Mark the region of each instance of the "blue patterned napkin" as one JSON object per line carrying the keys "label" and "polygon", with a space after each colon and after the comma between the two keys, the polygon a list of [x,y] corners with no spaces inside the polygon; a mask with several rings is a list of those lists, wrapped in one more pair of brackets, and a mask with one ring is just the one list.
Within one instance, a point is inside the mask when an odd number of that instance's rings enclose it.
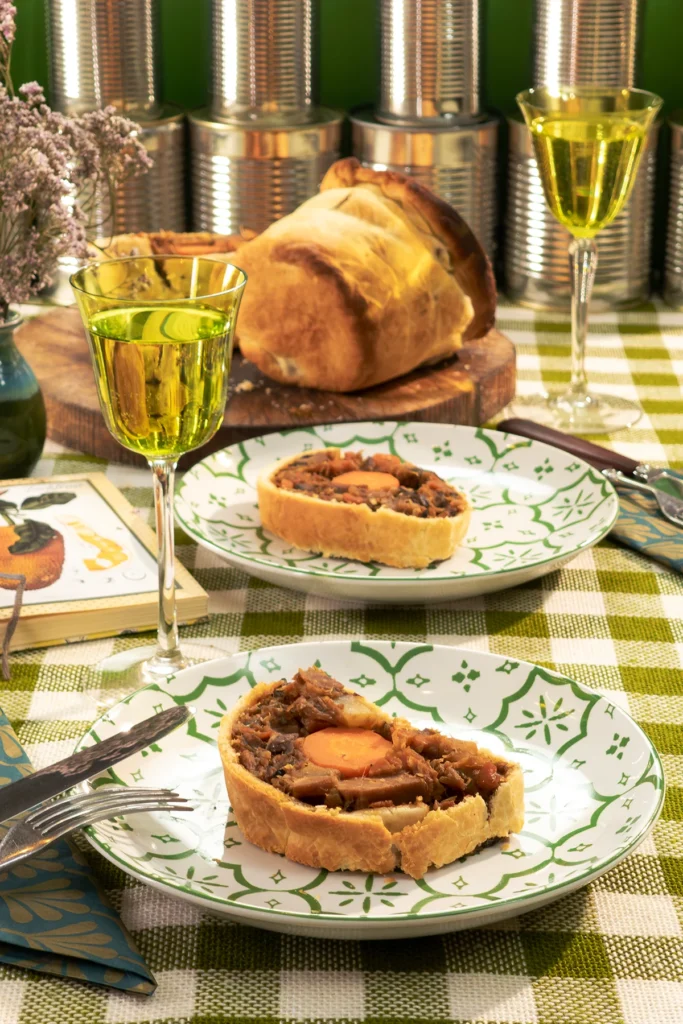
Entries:
{"label": "blue patterned napkin", "polygon": [[[620,514],[610,536],[625,545],[630,547],[678,572],[683,572],[683,529],[669,522],[661,513],[654,497],[627,489],[617,487],[620,503]],[[681,474],[671,474],[683,479]]]}
{"label": "blue patterned napkin", "polygon": [[[96,983],[131,992],[153,994],[156,982],[118,917],[99,889],[83,856],[64,839],[48,847],[31,859],[6,870],[0,870],[0,962],[65,977]],[[5,715],[0,710],[0,788],[31,773],[32,767]]]}

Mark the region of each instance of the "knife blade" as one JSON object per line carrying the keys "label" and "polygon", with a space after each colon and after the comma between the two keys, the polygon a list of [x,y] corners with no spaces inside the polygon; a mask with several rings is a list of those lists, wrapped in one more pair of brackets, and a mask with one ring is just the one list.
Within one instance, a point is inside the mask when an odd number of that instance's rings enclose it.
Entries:
{"label": "knife blade", "polygon": [[24,811],[69,789],[128,757],[160,739],[192,717],[190,709],[184,705],[176,705],[81,751],[15,782],[0,790],[0,822],[13,818]]}
{"label": "knife blade", "polygon": [[683,500],[683,481],[666,470],[639,463],[635,460],[616,452],[611,451],[589,441],[522,418],[510,418],[497,424],[498,430],[545,443],[583,459],[598,470],[615,469],[626,475],[642,481],[674,498]]}

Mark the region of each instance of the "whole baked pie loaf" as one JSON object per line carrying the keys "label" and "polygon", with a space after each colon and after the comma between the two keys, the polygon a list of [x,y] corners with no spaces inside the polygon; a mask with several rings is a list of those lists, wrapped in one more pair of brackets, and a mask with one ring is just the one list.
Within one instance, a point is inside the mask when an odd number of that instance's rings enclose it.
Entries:
{"label": "whole baked pie loaf", "polygon": [[418,729],[402,718],[395,718],[318,669],[299,670],[293,680],[257,685],[221,721],[218,743],[233,814],[246,839],[260,847],[313,867],[385,873],[399,869],[417,879],[432,866],[440,867],[523,828],[523,776],[519,766],[474,744],[447,736],[433,729]]}
{"label": "whole baked pie loaf", "polygon": [[[318,194],[258,235],[248,231],[233,235],[164,232],[124,235],[102,242],[109,256],[168,254],[223,256],[243,269],[248,277],[236,329],[236,340],[243,352],[264,374],[281,383],[341,392],[365,389],[453,355],[465,340],[483,337],[494,324],[496,297],[492,269],[476,237],[459,214],[427,188],[404,174],[361,167],[355,157],[337,161],[326,174]],[[163,277],[157,292],[163,295]]]}
{"label": "whole baked pie loaf", "polygon": [[242,353],[268,376],[282,383],[341,392],[367,388],[454,354],[465,339],[483,337],[492,327],[495,315],[495,286],[491,267],[478,241],[459,214],[425,187],[402,174],[363,168],[354,157],[336,162],[326,174],[319,193],[240,248],[236,261],[249,277],[236,329]]}
{"label": "whole baked pie loaf", "polygon": [[343,452],[335,447],[288,456],[265,471],[257,482],[259,511],[263,526],[280,538],[301,549],[366,562],[376,561],[399,568],[422,568],[451,556],[467,532],[472,509],[465,495],[432,472],[402,461],[395,455],[379,453],[367,458],[360,452]]}

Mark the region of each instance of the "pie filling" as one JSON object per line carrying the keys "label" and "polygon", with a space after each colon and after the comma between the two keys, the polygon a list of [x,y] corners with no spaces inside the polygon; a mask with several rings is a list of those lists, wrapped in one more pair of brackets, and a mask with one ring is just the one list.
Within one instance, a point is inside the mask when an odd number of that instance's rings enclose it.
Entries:
{"label": "pie filling", "polygon": [[480,753],[475,743],[444,736],[434,730],[413,728],[403,721],[385,722],[371,708],[320,669],[300,670],[291,682],[283,681],[262,701],[245,710],[235,724],[232,741],[242,766],[255,776],[301,802],[349,811],[425,802],[434,809],[453,807],[469,795],[479,794],[487,803],[505,778],[507,765]]}
{"label": "pie filling", "polygon": [[365,504],[373,510],[384,508],[420,518],[444,518],[453,517],[463,512],[467,506],[465,496],[434,473],[400,460],[397,456],[379,453],[366,459],[361,451],[340,453],[336,449],[302,455],[274,475],[273,482],[280,489],[301,492],[324,500],[353,504]]}

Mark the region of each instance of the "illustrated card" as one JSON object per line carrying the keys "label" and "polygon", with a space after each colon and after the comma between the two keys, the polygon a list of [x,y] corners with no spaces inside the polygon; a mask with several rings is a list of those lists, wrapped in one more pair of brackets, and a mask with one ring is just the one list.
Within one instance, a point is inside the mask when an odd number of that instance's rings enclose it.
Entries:
{"label": "illustrated card", "polygon": [[[0,574],[22,574],[26,576],[26,587],[23,600],[24,605],[92,600],[153,592],[157,590],[157,567],[155,559],[89,479],[74,479],[67,482],[25,482],[0,489]],[[0,577],[0,609],[13,605],[16,582]]]}
{"label": "illustrated card", "polygon": [[[153,628],[157,622],[158,582],[155,534],[102,472],[37,479],[0,481],[0,622],[7,622],[11,617],[20,576],[26,577],[19,623],[11,648],[15,649]],[[175,570],[179,622],[195,621],[208,615],[208,595],[177,560]]]}

